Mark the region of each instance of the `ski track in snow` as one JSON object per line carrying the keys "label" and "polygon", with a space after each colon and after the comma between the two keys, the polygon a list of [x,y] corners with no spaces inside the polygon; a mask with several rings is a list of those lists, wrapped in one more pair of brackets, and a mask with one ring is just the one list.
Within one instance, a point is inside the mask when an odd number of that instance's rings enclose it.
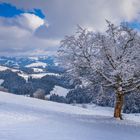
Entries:
{"label": "ski track in snow", "polygon": [[41,100],[18,96],[0,92],[0,121],[1,119],[0,126],[0,140],[140,140],[140,124],[135,122],[125,120],[123,121],[115,120],[114,118],[105,116],[97,116],[93,115],[91,110],[87,110],[79,107],[62,104],[54,103],[47,101],[43,101]]}

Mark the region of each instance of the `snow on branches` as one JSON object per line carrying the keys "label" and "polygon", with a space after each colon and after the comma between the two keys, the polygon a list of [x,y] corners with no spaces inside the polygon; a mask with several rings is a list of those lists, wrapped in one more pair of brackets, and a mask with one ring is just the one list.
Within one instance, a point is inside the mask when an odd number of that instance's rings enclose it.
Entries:
{"label": "snow on branches", "polygon": [[116,26],[109,21],[107,21],[108,28],[106,32],[102,33],[98,33],[90,32],[78,26],[78,30],[74,35],[70,36],[66,36],[61,42],[61,46],[59,50],[59,55],[62,63],[68,71],[70,73],[75,76],[89,80],[91,82],[98,82],[97,79],[101,79],[102,85],[115,87],[117,89],[122,88],[123,94],[127,93],[130,91],[140,87],[140,37],[138,33],[132,29],[131,29],[125,25]]}

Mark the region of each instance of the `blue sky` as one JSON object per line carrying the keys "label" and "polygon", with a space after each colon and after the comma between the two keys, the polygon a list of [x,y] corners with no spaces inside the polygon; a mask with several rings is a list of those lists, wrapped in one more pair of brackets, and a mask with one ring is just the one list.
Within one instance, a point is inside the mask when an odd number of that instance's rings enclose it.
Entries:
{"label": "blue sky", "polygon": [[22,9],[19,9],[15,6],[8,3],[0,3],[0,16],[3,17],[8,17],[6,18],[11,17],[13,17],[19,15],[23,13],[31,13],[36,15],[43,19],[45,18],[45,16],[42,12],[41,9],[38,9],[34,8],[36,9],[26,11]]}
{"label": "blue sky", "polygon": [[135,29],[140,30],[140,22],[138,21],[132,21],[134,22],[130,22],[128,23],[129,27]]}
{"label": "blue sky", "polygon": [[18,9],[14,6],[10,5],[12,4],[5,3],[1,3],[0,6],[0,16],[4,17],[8,17],[6,18],[11,17],[18,15],[22,13],[23,13],[25,12],[21,9]]}
{"label": "blue sky", "polygon": [[120,24],[124,21],[128,22],[128,25],[133,28],[140,30],[140,15],[139,17],[140,9],[140,0],[115,0],[117,1],[111,0],[72,0],[29,0],[31,1],[23,0],[0,0],[0,55],[51,55],[56,54],[57,49],[59,46],[59,42],[65,37],[63,36],[71,34],[75,31],[77,23],[78,24],[91,30],[98,31],[105,31],[106,27],[105,19],[109,20],[116,24]]}
{"label": "blue sky", "polygon": [[[45,18],[45,16],[41,10],[42,9],[33,8],[35,9],[30,10],[26,10],[26,11],[23,9],[19,9],[15,6],[10,4],[11,3],[0,3],[0,16],[3,17],[8,17],[6,18],[12,17],[25,13],[31,13],[36,15],[43,19]],[[129,22],[127,23],[131,28],[140,29],[140,24],[139,22],[135,20],[136,21]]]}

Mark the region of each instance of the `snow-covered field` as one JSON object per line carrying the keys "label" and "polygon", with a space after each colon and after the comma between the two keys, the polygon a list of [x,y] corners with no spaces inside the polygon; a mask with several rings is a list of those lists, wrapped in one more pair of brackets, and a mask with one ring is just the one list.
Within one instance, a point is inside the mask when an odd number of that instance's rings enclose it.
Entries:
{"label": "snow-covered field", "polygon": [[28,65],[25,66],[28,67],[32,68],[33,66],[33,68],[36,67],[43,67],[44,68],[48,65],[45,63],[41,62],[37,61],[39,62],[32,63]]}
{"label": "snow-covered field", "polygon": [[[41,78],[47,75],[54,76],[61,76],[59,74],[55,73],[43,72],[43,70],[38,68],[33,68],[34,72],[39,72],[41,73],[29,74],[28,74],[20,70],[6,67],[4,66],[0,66],[0,71],[11,70],[13,72],[17,72],[18,75],[22,77],[27,81],[29,77],[36,78],[36,79]],[[2,81],[0,81],[0,84],[2,84]]]}
{"label": "snow-covered field", "polygon": [[55,86],[51,92],[50,93],[51,96],[53,94],[61,96],[66,97],[66,96],[69,91],[70,90],[59,86],[57,86],[55,84]]}
{"label": "snow-covered field", "polygon": [[59,76],[59,74],[53,73],[42,73],[32,74],[28,74],[21,72],[23,73],[18,73],[18,75],[22,77],[27,81],[29,77],[36,78],[34,79],[39,79],[47,75],[54,76]]}
{"label": "snow-covered field", "polygon": [[15,69],[4,66],[1,66],[0,64],[0,71],[11,70],[13,72],[19,72],[20,70]]}
{"label": "snow-covered field", "polygon": [[4,81],[3,79],[0,79],[0,87],[1,85]]}
{"label": "snow-covered field", "polygon": [[88,109],[85,109],[81,107],[74,106],[46,101],[35,99],[30,98],[17,95],[13,95],[8,93],[0,92],[0,140],[140,140],[140,124],[133,117],[133,121],[127,120],[127,119],[122,121],[111,118],[113,113],[111,109],[99,108],[94,106]]}
{"label": "snow-covered field", "polygon": [[[108,107],[104,107],[93,104],[75,104],[75,106],[76,106],[88,109],[88,110],[92,110],[92,112],[96,115],[101,116],[105,116],[110,117],[108,116],[112,117],[113,115],[114,108]],[[124,120],[128,120],[138,123],[140,123],[140,113],[136,113],[128,114],[122,113],[122,116]]]}

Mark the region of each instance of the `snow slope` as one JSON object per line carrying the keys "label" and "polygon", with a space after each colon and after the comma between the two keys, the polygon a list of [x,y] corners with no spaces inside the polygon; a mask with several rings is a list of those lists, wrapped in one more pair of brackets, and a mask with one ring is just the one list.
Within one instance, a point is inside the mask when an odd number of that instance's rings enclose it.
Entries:
{"label": "snow slope", "polygon": [[64,88],[60,86],[56,86],[55,84],[55,86],[51,92],[50,93],[51,96],[53,94],[61,96],[66,97],[66,96],[69,91],[69,89]]}
{"label": "snow slope", "polygon": [[20,70],[7,67],[5,66],[1,66],[0,64],[0,71],[11,70],[13,72],[19,72]]}
{"label": "snow slope", "polygon": [[38,72],[36,73],[40,72],[43,72],[44,70],[40,68],[32,68],[34,72]]}
{"label": "snow slope", "polygon": [[[114,108],[109,107],[105,107],[99,106],[95,104],[77,104],[74,106],[76,106],[88,109],[88,110],[92,110],[93,113],[99,116],[105,116],[109,117],[110,116],[111,118],[114,111]],[[139,123],[140,123],[140,113],[136,113],[128,114],[122,113],[122,116],[124,120],[128,120],[133,121]]]}
{"label": "snow slope", "polygon": [[79,107],[63,104],[55,103],[53,102],[40,100],[22,96],[14,95],[8,93],[0,92],[0,121],[1,119],[0,128],[0,140],[140,140],[140,124],[135,122],[126,120],[122,121],[116,120],[109,116],[104,116],[100,115],[100,116],[96,114],[96,111],[86,109]]}
{"label": "snow slope", "polygon": [[31,74],[27,74],[23,72],[21,73],[21,72],[17,74],[22,77],[27,81],[29,77],[36,78],[34,79],[39,79],[47,75],[56,76],[61,76],[59,74],[53,73],[43,73]]}
{"label": "snow slope", "polygon": [[39,62],[32,63],[28,65],[24,66],[26,67],[31,68],[43,67],[44,68],[48,65],[45,63],[41,62],[37,61]]}
{"label": "snow slope", "polygon": [[0,79],[0,87],[1,85],[4,81],[3,79]]}

